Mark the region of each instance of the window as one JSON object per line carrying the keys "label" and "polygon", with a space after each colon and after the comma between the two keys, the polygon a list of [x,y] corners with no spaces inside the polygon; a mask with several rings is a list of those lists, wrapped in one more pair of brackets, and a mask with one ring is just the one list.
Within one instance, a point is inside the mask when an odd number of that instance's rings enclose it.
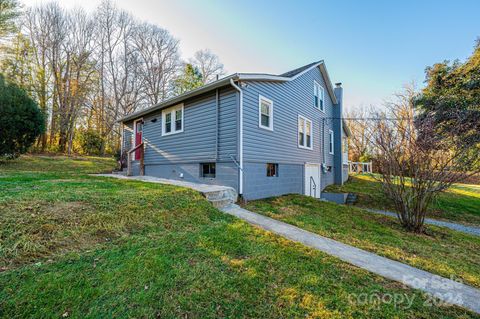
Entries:
{"label": "window", "polygon": [[203,163],[201,164],[200,165],[200,173],[201,177],[208,178],[215,178],[216,174],[216,167],[215,163]]}
{"label": "window", "polygon": [[322,86],[320,84],[315,81],[314,82],[314,106],[322,111],[324,111],[324,90]]}
{"label": "window", "polygon": [[266,167],[267,169],[267,177],[278,177],[278,164],[274,163],[267,163]]}
{"label": "window", "polygon": [[140,121],[135,122],[135,125],[136,133],[142,133],[143,129],[143,120],[138,120]]}
{"label": "window", "polygon": [[273,131],[273,101],[270,100],[262,96],[259,96],[259,127]]}
{"label": "window", "polygon": [[330,154],[334,154],[334,134],[332,130],[329,130],[329,152]]}
{"label": "window", "polygon": [[312,134],[312,122],[304,117],[299,115],[298,118],[298,146],[301,148],[313,149]]}
{"label": "window", "polygon": [[184,107],[182,103],[180,105],[169,108],[162,111],[162,135],[168,135],[183,132],[183,117]]}

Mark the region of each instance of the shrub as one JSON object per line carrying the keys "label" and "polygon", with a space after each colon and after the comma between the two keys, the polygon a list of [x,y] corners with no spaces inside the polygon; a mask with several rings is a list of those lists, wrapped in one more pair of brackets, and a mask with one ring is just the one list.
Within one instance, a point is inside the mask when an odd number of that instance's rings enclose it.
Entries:
{"label": "shrub", "polygon": [[80,132],[78,136],[79,140],[80,147],[83,154],[92,155],[102,155],[104,148],[104,141],[98,132],[88,129]]}
{"label": "shrub", "polygon": [[25,91],[16,85],[11,83],[7,83],[2,75],[0,75],[0,156],[10,158],[18,157],[20,153],[25,153],[35,141],[37,137],[45,132],[45,126],[44,115],[38,107],[35,101],[29,97]]}

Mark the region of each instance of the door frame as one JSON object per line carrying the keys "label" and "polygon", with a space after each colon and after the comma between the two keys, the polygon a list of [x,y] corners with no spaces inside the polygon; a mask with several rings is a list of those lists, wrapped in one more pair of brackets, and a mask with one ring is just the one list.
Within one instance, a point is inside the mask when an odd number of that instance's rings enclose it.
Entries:
{"label": "door frame", "polygon": [[[304,164],[304,195],[309,196],[311,195],[308,192],[307,194],[307,186],[306,188],[307,180],[307,166],[316,166],[318,169],[318,183],[317,188],[318,192],[314,198],[320,198],[321,196],[321,165],[320,163],[306,162]],[[308,189],[309,192],[311,190],[309,189]]]}
{"label": "door frame", "polygon": [[[133,146],[132,148],[136,147],[138,145],[137,142],[137,123],[139,122],[143,122],[143,117],[135,120],[134,119],[133,126]],[[136,155],[137,151],[134,152],[133,160],[139,160]],[[139,143],[143,142],[143,126],[142,128],[142,133],[141,142]]]}

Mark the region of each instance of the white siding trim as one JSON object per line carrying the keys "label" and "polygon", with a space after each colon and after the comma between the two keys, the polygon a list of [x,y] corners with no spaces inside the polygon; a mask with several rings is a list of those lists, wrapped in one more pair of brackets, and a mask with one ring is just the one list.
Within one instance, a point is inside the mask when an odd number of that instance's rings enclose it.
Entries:
{"label": "white siding trim", "polygon": [[[273,111],[274,113],[273,105],[273,101],[261,95],[259,95],[258,106],[258,119],[259,123],[258,124],[260,128],[268,130],[273,131]],[[268,103],[269,105],[269,126],[266,126],[262,125],[261,118],[262,113],[261,110],[262,101]]]}

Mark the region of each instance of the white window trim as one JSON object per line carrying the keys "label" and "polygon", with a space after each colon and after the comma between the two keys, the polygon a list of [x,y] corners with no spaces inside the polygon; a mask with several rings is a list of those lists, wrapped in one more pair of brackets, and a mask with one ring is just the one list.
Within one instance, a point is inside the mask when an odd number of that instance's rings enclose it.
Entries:
{"label": "white window trim", "polygon": [[[258,124],[260,128],[268,130],[273,131],[273,111],[274,113],[273,105],[273,101],[261,95],[259,95],[258,110],[258,118],[259,122]],[[270,116],[269,126],[266,126],[262,125],[261,120],[261,114],[262,116],[261,109],[261,105],[262,101],[266,102],[269,104]]]}
{"label": "white window trim", "polygon": [[[313,130],[313,124],[311,120],[301,115],[298,115],[297,124],[297,143],[298,147],[304,149],[313,150],[313,135],[314,137]],[[303,119],[304,121],[304,132],[305,136],[304,140],[306,145],[306,132],[307,122],[310,122],[311,136],[310,134],[311,142],[311,146],[309,147],[300,144],[299,131],[299,127],[298,125],[299,119]]]}
{"label": "white window trim", "polygon": [[319,110],[324,113],[325,113],[325,92],[323,86],[315,80],[314,81],[314,97],[315,95],[315,89],[316,85],[320,90],[319,93],[321,92],[321,96],[323,103],[323,107],[324,108],[320,107],[320,102],[318,107],[317,108],[314,103],[314,107]]}
{"label": "white window trim", "polygon": [[[184,107],[183,103],[178,105],[171,107],[162,110],[162,136],[166,136],[184,132]],[[182,126],[180,130],[175,130],[176,115],[176,111],[180,110],[181,108],[182,114],[182,119],[181,117],[182,125]],[[166,124],[165,120],[166,118],[166,114],[170,114],[168,113],[172,113],[172,123],[171,132],[166,132]]]}
{"label": "white window trim", "polygon": [[[334,132],[331,130],[329,130],[329,154],[334,155]],[[330,147],[331,144],[331,149]]]}

